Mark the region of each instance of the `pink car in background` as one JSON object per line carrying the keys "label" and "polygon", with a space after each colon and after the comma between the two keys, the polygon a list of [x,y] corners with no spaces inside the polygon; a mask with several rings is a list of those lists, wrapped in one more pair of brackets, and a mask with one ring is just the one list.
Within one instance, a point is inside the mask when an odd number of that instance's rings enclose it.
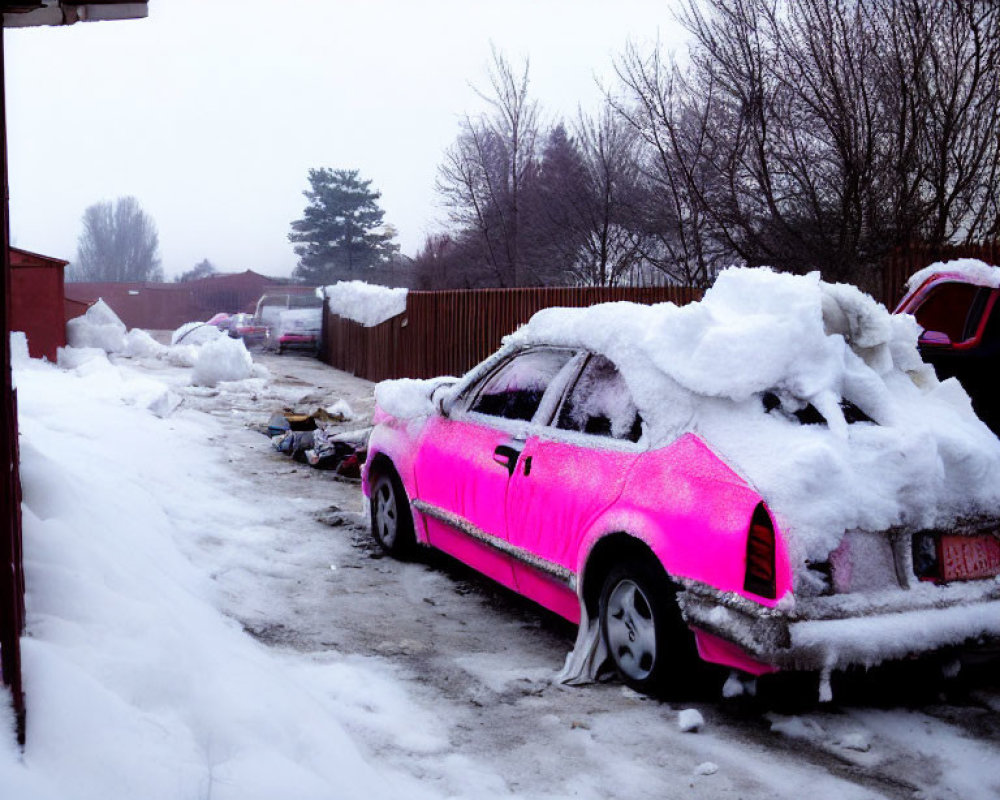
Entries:
{"label": "pink car in background", "polygon": [[[695,428],[658,439],[650,422],[669,411],[670,400],[639,402],[634,387],[644,392],[642,380],[598,351],[521,338],[460,379],[381,387],[362,485],[369,499],[373,534],[387,553],[404,557],[418,544],[437,548],[580,626],[574,657],[580,670],[593,672],[607,657],[627,684],[646,693],[671,688],[696,658],[757,675],[785,668],[829,671],[954,645],[1000,633],[1000,540],[994,523],[943,532],[916,524],[875,532],[848,530],[823,558],[805,558],[759,490],[733,468]],[[764,391],[732,405],[747,420],[815,448],[827,437],[868,442],[884,433],[866,412],[841,399],[843,426],[831,433],[814,406],[784,408],[778,392]],[[789,448],[777,444],[759,460],[777,465],[789,458],[789,474],[796,478]]]}

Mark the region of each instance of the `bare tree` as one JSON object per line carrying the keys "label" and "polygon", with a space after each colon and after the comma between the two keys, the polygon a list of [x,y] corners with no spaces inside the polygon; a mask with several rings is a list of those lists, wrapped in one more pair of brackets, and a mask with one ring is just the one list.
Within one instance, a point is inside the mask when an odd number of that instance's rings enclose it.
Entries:
{"label": "bare tree", "polygon": [[585,173],[585,193],[579,209],[583,241],[574,271],[578,282],[589,285],[608,286],[619,284],[642,259],[645,237],[636,225],[640,203],[640,184],[638,136],[610,106],[606,105],[597,117],[580,113],[576,125]]}
{"label": "bare tree", "polygon": [[1000,22],[1000,7],[985,0],[820,0],[705,0],[689,3],[681,18],[693,35],[690,65],[684,72],[630,49],[618,64],[626,97],[615,105],[645,142],[647,176],[664,209],[673,207],[674,226],[663,224],[662,250],[670,260],[705,263],[727,259],[797,271],[820,269],[826,277],[873,286],[886,250],[916,240],[938,245],[997,235],[997,180],[1000,161]]}
{"label": "bare tree", "polygon": [[163,272],[158,253],[158,234],[152,218],[143,211],[135,197],[119,197],[115,202],[105,201],[89,206],[82,215],[83,229],[78,240],[77,258],[70,270],[70,279],[80,281],[133,282],[157,282],[163,280]]}
{"label": "bare tree", "polygon": [[497,286],[516,286],[534,282],[523,263],[524,192],[536,165],[536,142],[538,134],[538,107],[528,96],[529,72],[527,61],[521,73],[516,73],[504,56],[494,48],[492,65],[489,70],[489,91],[476,91],[489,105],[490,111],[477,117],[465,117],[458,140],[446,152],[444,164],[439,168],[438,189],[451,209],[452,220],[464,228],[475,230],[480,238],[483,259]]}

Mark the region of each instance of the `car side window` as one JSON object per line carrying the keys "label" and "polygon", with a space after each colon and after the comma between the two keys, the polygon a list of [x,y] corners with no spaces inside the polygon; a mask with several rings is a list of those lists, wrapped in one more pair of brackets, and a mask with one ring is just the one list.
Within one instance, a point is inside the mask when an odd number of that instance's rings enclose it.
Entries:
{"label": "car side window", "polygon": [[600,355],[594,355],[588,361],[562,406],[555,426],[560,429],[634,442],[639,440],[642,430],[642,420],[622,376],[612,362]]}
{"label": "car side window", "polygon": [[547,387],[574,354],[570,351],[554,350],[531,350],[516,356],[502,366],[485,381],[476,393],[469,411],[514,420],[530,421],[537,410]]}
{"label": "car side window", "polygon": [[934,331],[946,334],[952,342],[961,342],[974,335],[982,310],[982,305],[974,302],[981,293],[977,286],[955,282],[947,282],[934,287],[928,295],[914,312],[917,322],[927,331]]}

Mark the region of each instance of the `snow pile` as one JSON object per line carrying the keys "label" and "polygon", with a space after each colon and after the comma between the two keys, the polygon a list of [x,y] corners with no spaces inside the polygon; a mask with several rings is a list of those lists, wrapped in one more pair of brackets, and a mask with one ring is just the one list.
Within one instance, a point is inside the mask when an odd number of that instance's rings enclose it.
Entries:
{"label": "snow pile", "polygon": [[9,341],[10,363],[12,368],[16,368],[24,366],[30,362],[30,356],[26,334],[24,332],[14,331],[10,333]]}
{"label": "snow pile", "polygon": [[192,381],[194,385],[212,387],[223,381],[235,381],[250,378],[254,373],[253,359],[242,340],[224,336],[201,346],[194,366]]}
{"label": "snow pile", "polygon": [[959,276],[976,285],[994,288],[1000,288],[1000,268],[991,266],[980,260],[974,259],[958,259],[944,262],[936,262],[914,273],[907,281],[906,285],[908,290],[916,289],[926,280],[936,274],[945,273]]}
{"label": "snow pile", "polygon": [[155,800],[203,797],[256,798],[356,798],[427,797],[417,783],[368,764],[339,722],[345,714],[342,684],[350,681],[361,697],[364,674],[345,665],[301,665],[265,649],[215,608],[217,588],[177,548],[207,530],[263,526],[266,503],[256,507],[219,490],[232,482],[219,453],[205,442],[218,423],[193,411],[174,415],[168,427],[132,402],[145,379],[105,360],[106,370],[90,375],[71,374],[38,361],[18,371],[28,634],[22,641],[28,724],[27,745],[22,759],[12,738],[10,709],[0,705],[0,795],[21,800],[140,797]]}
{"label": "snow pile", "polygon": [[373,327],[406,311],[407,290],[403,288],[389,288],[356,281],[343,281],[325,287],[320,290],[326,298],[328,307],[331,313],[357,322],[367,327]]}
{"label": "snow pile", "polygon": [[111,308],[101,298],[81,316],[71,319],[66,323],[67,341],[70,347],[96,347],[110,353],[121,352],[125,346],[124,341],[126,327]]}
{"label": "snow pile", "polygon": [[189,345],[200,346],[227,337],[227,334],[216,327],[203,322],[188,322],[178,328],[171,335],[171,345]]}
{"label": "snow pile", "polygon": [[147,331],[137,328],[133,328],[126,333],[124,340],[124,347],[122,354],[132,358],[142,358],[159,357],[164,356],[168,348],[155,340]]}
{"label": "snow pile", "polygon": [[[1000,443],[974,414],[968,397],[956,380],[939,381],[917,353],[918,324],[908,315],[895,316],[853,286],[823,283],[817,274],[799,276],[745,268],[724,271],[701,302],[688,305],[612,303],[577,309],[552,308],[541,311],[505,341],[509,347],[543,343],[585,348],[605,355],[618,365],[645,421],[645,441],[652,447],[666,445],[685,432],[696,432],[761,493],[790,539],[792,563],[801,578],[807,560],[824,561],[848,530],[883,531],[898,525],[916,529],[948,526],[967,516],[996,516],[1000,503]],[[849,401],[874,422],[848,422],[840,401]],[[802,424],[794,414],[810,408],[825,418],[825,424]]]}

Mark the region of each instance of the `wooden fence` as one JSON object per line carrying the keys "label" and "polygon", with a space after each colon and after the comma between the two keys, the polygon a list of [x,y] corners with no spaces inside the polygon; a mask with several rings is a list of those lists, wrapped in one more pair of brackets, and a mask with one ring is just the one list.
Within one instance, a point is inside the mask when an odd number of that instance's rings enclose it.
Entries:
{"label": "wooden fence", "polygon": [[413,291],[408,293],[406,312],[369,329],[325,310],[323,320],[322,360],[334,367],[373,381],[404,377],[425,378],[441,375],[461,375],[500,347],[502,337],[512,332],[542,308],[558,306],[580,307],[605,302],[625,300],[642,303],[670,301],[681,305],[701,298],[701,290],[684,287],[669,286],[636,288],[542,288],[463,290],[433,292]]}
{"label": "wooden fence", "polygon": [[986,243],[932,248],[934,247],[916,245],[898,249],[889,255],[883,273],[882,302],[891,310],[897,305],[905,293],[906,280],[917,271],[935,262],[963,258],[976,258],[992,265],[1000,265],[1000,241]]}

